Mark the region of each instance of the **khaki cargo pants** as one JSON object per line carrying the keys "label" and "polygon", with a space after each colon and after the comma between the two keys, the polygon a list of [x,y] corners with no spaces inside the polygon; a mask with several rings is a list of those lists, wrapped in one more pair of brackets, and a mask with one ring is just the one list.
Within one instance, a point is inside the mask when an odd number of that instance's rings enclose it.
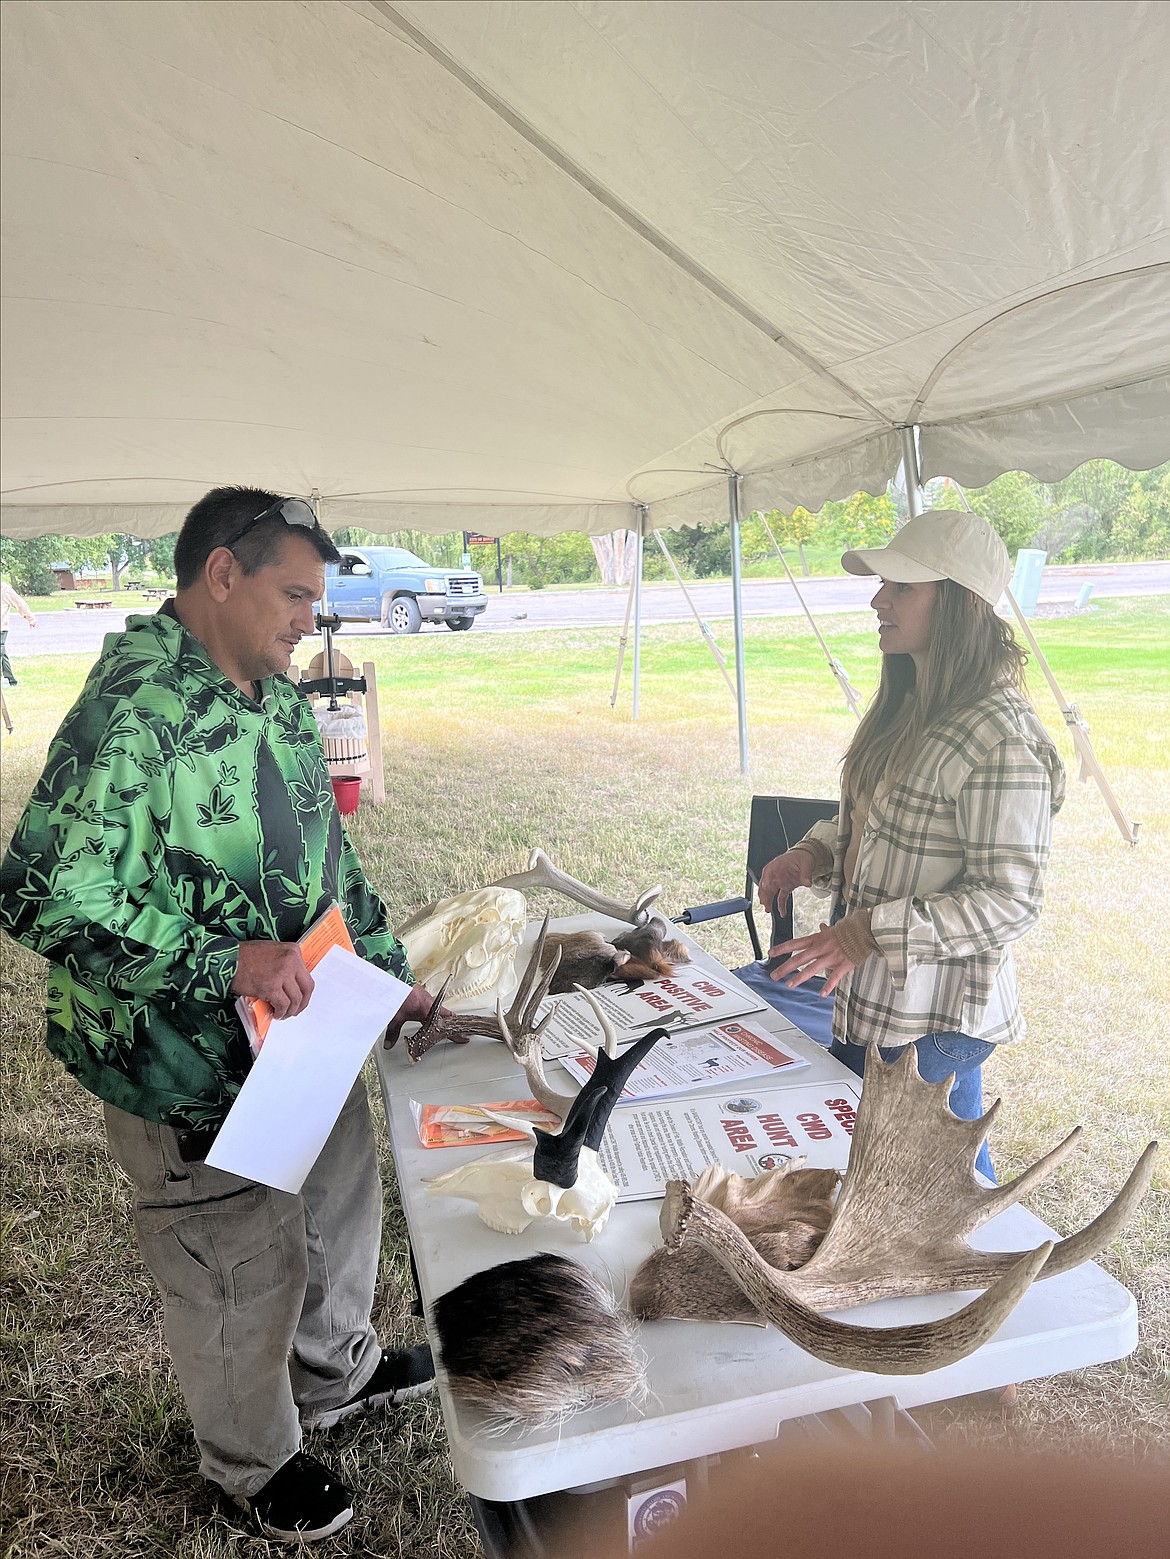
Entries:
{"label": "khaki cargo pants", "polygon": [[253,1495],[301,1446],[300,1412],[312,1415],[358,1394],[377,1366],[381,1349],[370,1322],[381,1234],[381,1187],[364,1084],[360,1077],[300,1194],[291,1195],[180,1157],[174,1130],[105,1105],[105,1122],[111,1152],[136,1187],[134,1218],[139,1247],[164,1300],[166,1339],[201,1453],[200,1471],[233,1495]]}

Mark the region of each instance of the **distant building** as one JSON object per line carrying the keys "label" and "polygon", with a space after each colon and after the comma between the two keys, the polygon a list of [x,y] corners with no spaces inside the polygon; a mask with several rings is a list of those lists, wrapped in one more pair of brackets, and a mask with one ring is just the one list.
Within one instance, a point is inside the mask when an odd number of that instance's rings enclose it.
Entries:
{"label": "distant building", "polygon": [[50,567],[55,578],[58,589],[64,591],[72,591],[77,589],[77,582],[71,564],[63,561],[51,563]]}

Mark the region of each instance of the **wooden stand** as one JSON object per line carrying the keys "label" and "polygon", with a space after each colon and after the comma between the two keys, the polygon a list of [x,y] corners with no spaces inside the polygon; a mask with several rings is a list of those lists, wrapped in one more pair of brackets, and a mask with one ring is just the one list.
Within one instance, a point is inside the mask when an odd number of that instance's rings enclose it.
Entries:
{"label": "wooden stand", "polygon": [[2,689],[0,689],[0,714],[2,714],[3,724],[6,731],[11,733],[13,729],[13,725]]}
{"label": "wooden stand", "polygon": [[[343,699],[361,710],[366,724],[366,757],[338,760],[336,773],[360,776],[363,789],[376,804],[385,803],[384,772],[375,667],[372,662],[363,662],[361,677],[355,677],[353,664],[343,655],[333,650],[333,670],[332,687],[338,699]],[[331,683],[324,656],[318,654],[305,670],[292,666],[288,674],[314,706],[329,702]]]}

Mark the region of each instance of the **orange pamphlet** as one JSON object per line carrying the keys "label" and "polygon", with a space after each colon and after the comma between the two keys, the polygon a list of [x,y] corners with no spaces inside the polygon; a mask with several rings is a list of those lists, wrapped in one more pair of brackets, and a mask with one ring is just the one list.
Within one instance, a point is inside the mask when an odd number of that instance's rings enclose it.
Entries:
{"label": "orange pamphlet", "polygon": [[490,1118],[484,1111],[515,1117],[553,1133],[560,1129],[562,1119],[533,1099],[489,1103],[482,1106],[419,1104],[412,1100],[411,1105],[422,1146],[427,1148],[529,1140],[528,1133],[519,1129],[511,1129],[504,1123]]}
{"label": "orange pamphlet", "polygon": [[[354,952],[354,946],[339,906],[333,903],[304,933],[298,943],[307,969],[311,972],[329,950],[336,946]],[[253,1054],[258,1054],[274,1018],[272,1008],[265,999],[254,997],[239,997],[236,1001],[236,1008],[249,1038]]]}

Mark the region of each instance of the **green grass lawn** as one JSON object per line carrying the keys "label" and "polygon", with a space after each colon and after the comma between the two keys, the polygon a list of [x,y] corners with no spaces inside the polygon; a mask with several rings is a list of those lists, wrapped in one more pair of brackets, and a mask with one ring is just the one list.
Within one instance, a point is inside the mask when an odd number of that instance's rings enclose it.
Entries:
{"label": "green grass lawn", "polygon": [[[617,630],[344,639],[346,654],[375,662],[383,717],[388,806],[361,805],[350,830],[396,924],[422,903],[522,867],[536,843],[573,874],[623,898],[660,881],[667,913],[741,890],[749,797],[754,791],[832,795],[853,721],[813,642],[791,618],[750,621],[746,657],[752,777],[738,775],[735,706],[707,650],[689,626],[650,627],[645,633],[640,721],[630,719],[630,659],[616,709],[610,708]],[[42,964],[4,940],[3,978],[5,1447],[4,1524],[12,1557],[180,1554],[200,1559],[269,1550],[224,1529],[196,1475],[186,1416],[162,1347],[159,1308],[130,1236],[124,1184],[106,1159],[96,1103],[71,1083],[41,1048]],[[1079,1152],[1028,1204],[1063,1234],[1095,1214],[1116,1191],[1145,1142],[1170,1130],[1168,963],[1170,959],[1170,598],[1107,601],[1082,615],[1041,620],[1036,630],[1068,695],[1081,705],[1120,803],[1143,823],[1139,848],[1126,847],[1094,787],[1074,783],[1057,822],[1046,914],[1018,951],[1029,1038],[992,1058],[985,1086],[1005,1099],[991,1143],[1001,1178],[1019,1171],[1081,1122],[1086,1130]],[[1143,1333],[1129,1359],[1022,1387],[1014,1414],[957,1405],[927,1415],[938,1438],[1144,1457],[1170,1447],[1170,1219],[1165,1158],[1139,1218],[1101,1259],[1137,1295]],[[328,1453],[362,1496],[361,1512],[331,1552],[466,1559],[477,1544],[451,1473],[438,1408],[425,1398],[383,1419],[354,1422],[329,1439]],[[17,729],[4,739],[3,835],[6,841],[43,761],[48,738],[85,678],[86,656],[22,658],[20,687],[8,698]],[[381,1317],[385,1334],[419,1335],[403,1309],[405,1239],[387,1154],[387,1263]],[[826,637],[863,693],[875,683],[878,661],[870,617],[832,617]],[[748,956],[741,920],[698,929],[705,946],[730,965]],[[1069,761],[1072,748],[1043,680],[1032,674],[1036,704]],[[530,909],[569,912],[565,902],[534,894]],[[716,634],[730,658],[730,624]]]}

